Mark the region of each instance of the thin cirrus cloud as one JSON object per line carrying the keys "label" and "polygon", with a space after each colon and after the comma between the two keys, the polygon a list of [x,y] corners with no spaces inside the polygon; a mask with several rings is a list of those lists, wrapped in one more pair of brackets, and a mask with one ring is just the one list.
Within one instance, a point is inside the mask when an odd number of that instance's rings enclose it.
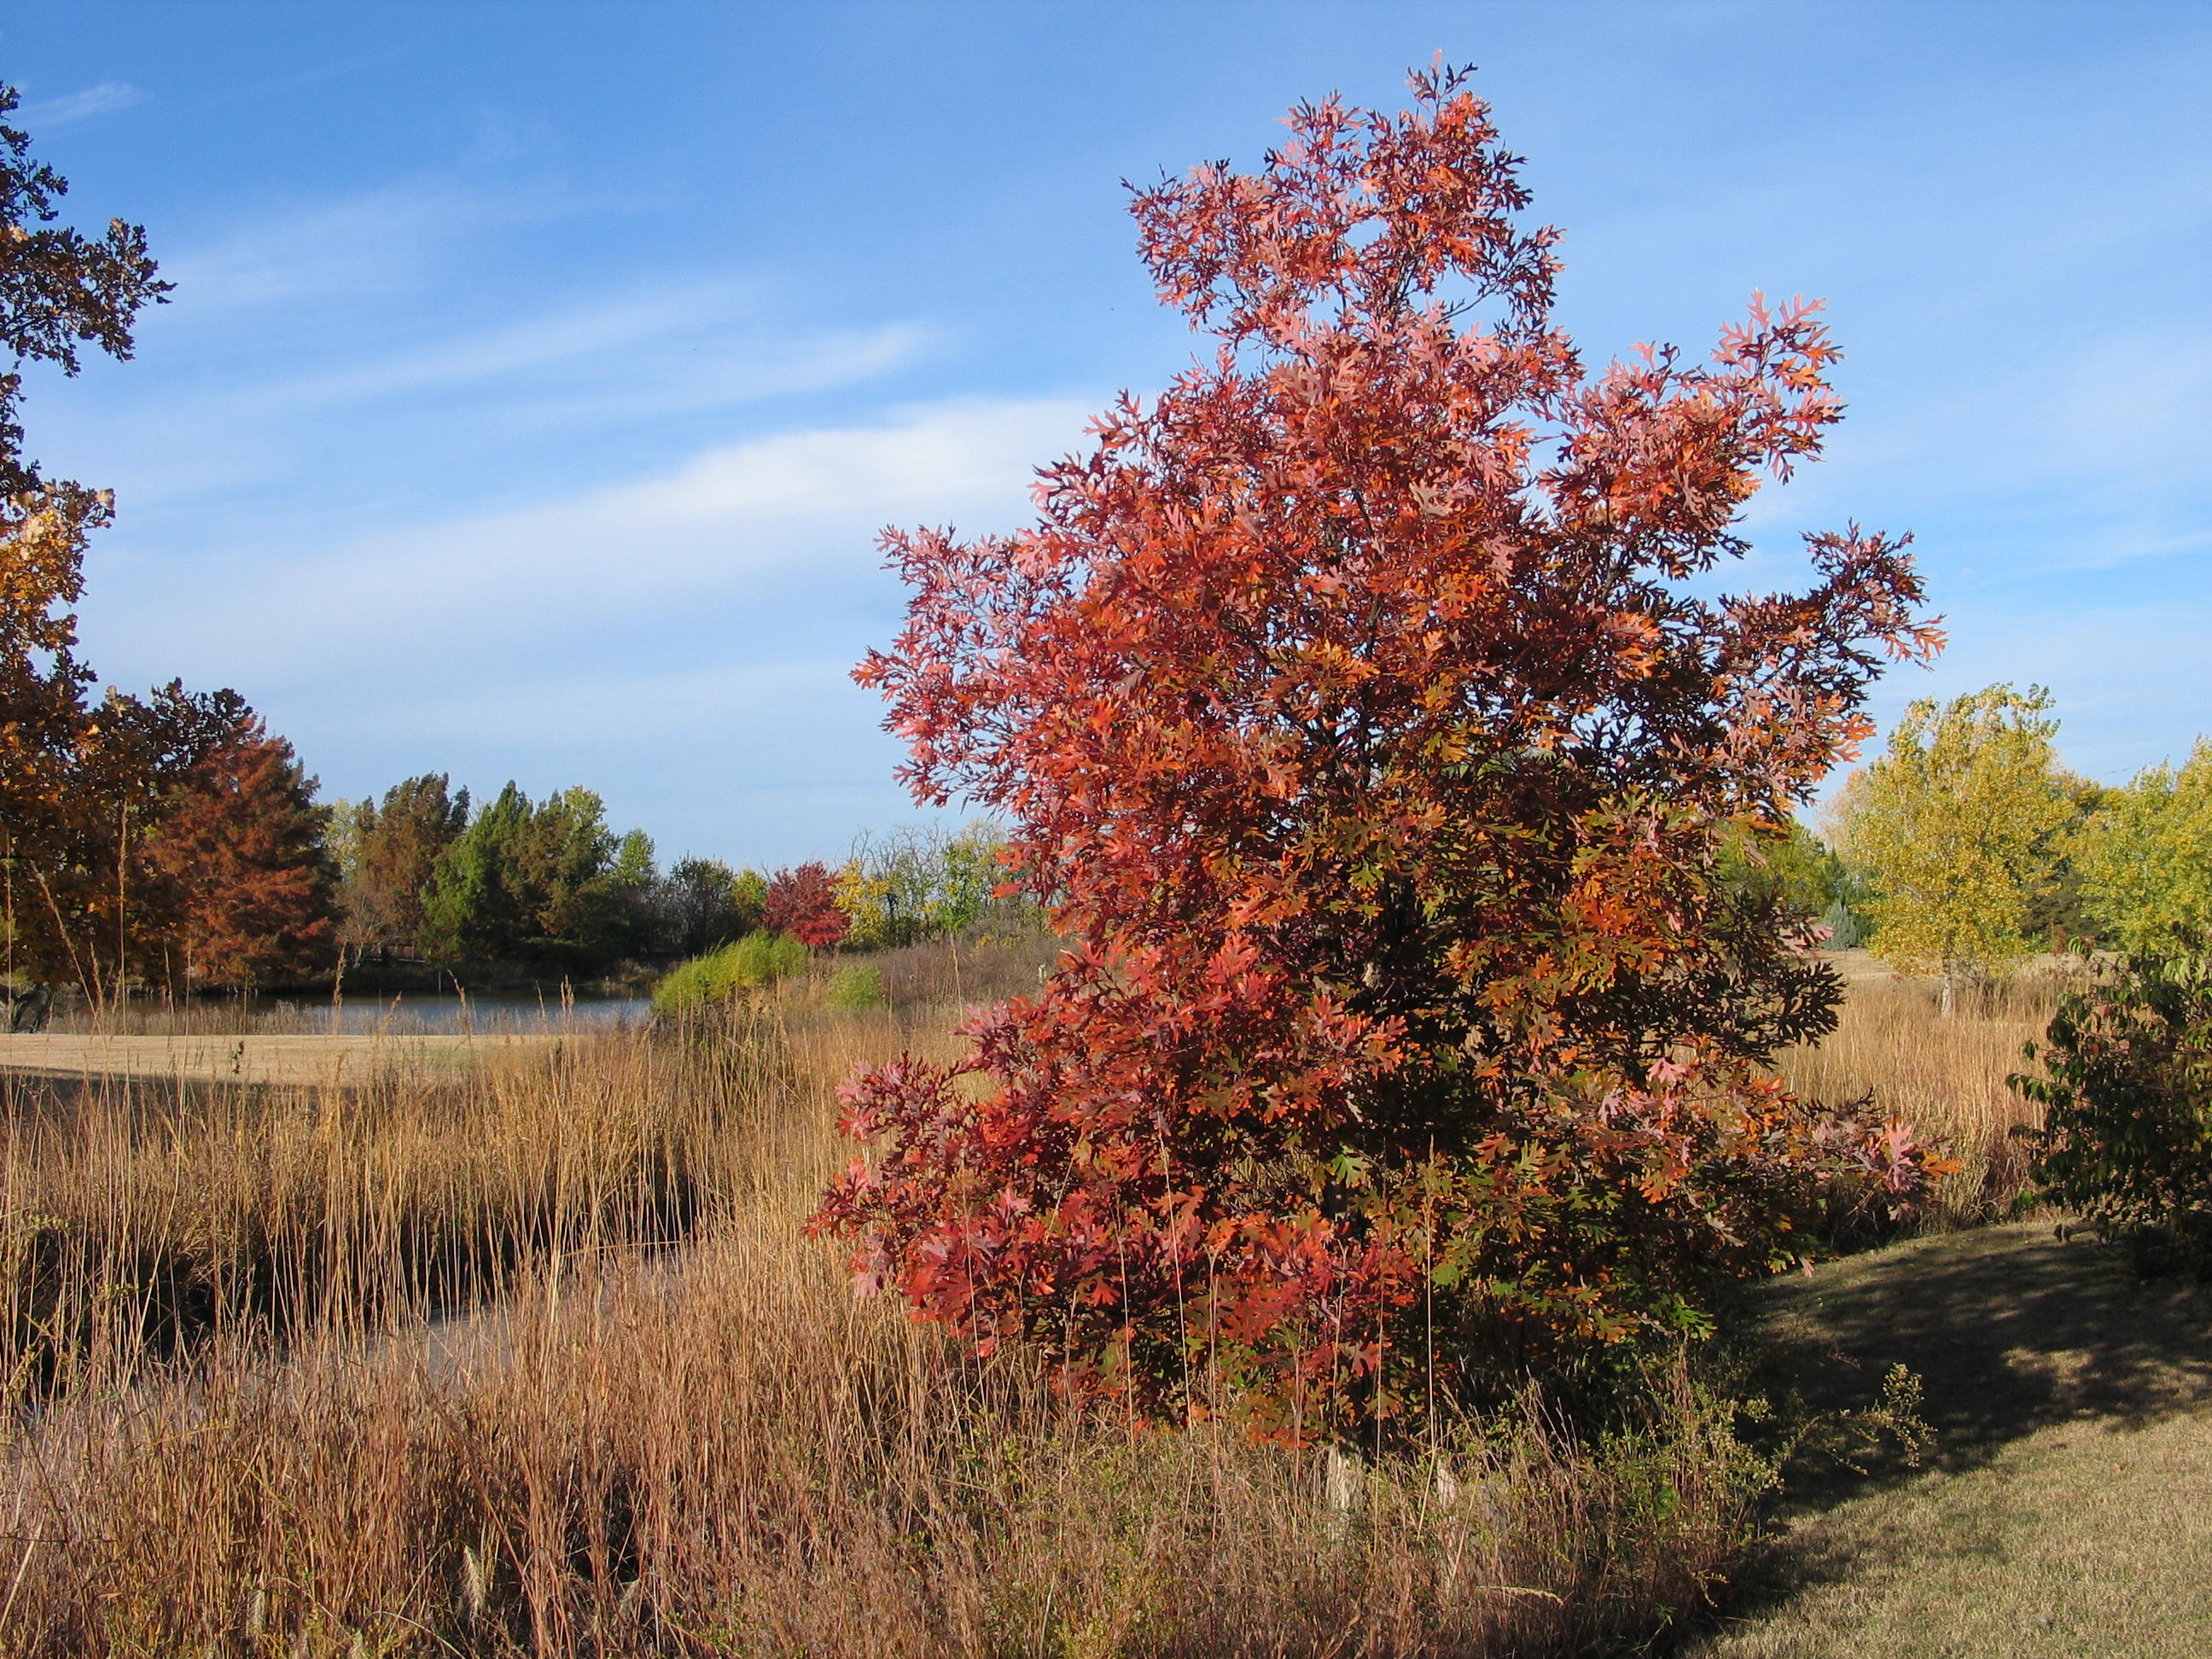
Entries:
{"label": "thin cirrus cloud", "polygon": [[[255,396],[288,410],[467,386],[494,396],[536,374],[553,376],[550,399],[534,388],[529,409],[538,422],[676,412],[874,378],[915,359],[933,339],[930,330],[904,322],[800,336],[761,328],[759,296],[741,286],[703,284],[629,295],[568,307],[374,362],[266,386]],[[594,366],[606,385],[579,380],[579,371]]]}
{"label": "thin cirrus cloud", "polygon": [[873,549],[885,523],[952,523],[969,532],[1007,528],[1024,517],[1035,465],[1076,443],[1091,404],[1071,398],[963,400],[915,407],[873,422],[781,432],[705,449],[677,467],[517,507],[377,530],[309,557],[282,547],[179,562],[137,547],[119,531],[85,611],[88,640],[121,678],[180,672],[198,683],[232,682],[295,724],[373,705],[374,677],[390,672],[411,685],[430,675],[444,694],[536,682],[556,663],[562,677],[623,676],[637,661],[710,667],[739,646],[754,659],[813,653],[827,641],[848,661],[895,617],[899,595]]}
{"label": "thin cirrus cloud", "polygon": [[15,120],[31,131],[47,132],[148,101],[150,94],[129,83],[108,79],[72,94],[25,104],[15,112]]}
{"label": "thin cirrus cloud", "polygon": [[924,357],[937,342],[933,331],[911,321],[805,331],[774,326],[757,293],[741,283],[677,285],[549,307],[515,321],[413,340],[380,355],[351,354],[326,362],[190,363],[157,395],[141,395],[118,408],[88,407],[52,428],[47,451],[57,465],[115,484],[130,510],[175,508],[244,486],[313,474],[325,501],[343,502],[349,483],[382,490],[392,477],[424,477],[425,458],[457,467],[466,458],[494,477],[528,477],[536,456],[526,452],[564,434],[602,434],[623,425],[698,415],[795,393],[821,392],[873,380]]}
{"label": "thin cirrus cloud", "polygon": [[149,314],[148,326],[185,325],[218,331],[234,326],[236,312],[295,309],[315,313],[351,306],[365,299],[418,293],[479,242],[514,227],[557,217],[574,206],[541,189],[480,190],[444,180],[417,179],[283,208],[265,206],[193,246],[163,252],[163,275],[178,285],[178,301],[168,312]]}

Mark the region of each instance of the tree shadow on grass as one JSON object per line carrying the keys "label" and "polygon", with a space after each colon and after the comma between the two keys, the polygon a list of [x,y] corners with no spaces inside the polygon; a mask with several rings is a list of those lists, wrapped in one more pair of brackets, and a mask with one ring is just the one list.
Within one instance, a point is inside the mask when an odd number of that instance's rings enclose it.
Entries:
{"label": "tree shadow on grass", "polygon": [[[1906,1366],[1923,1383],[1922,1417],[1935,1437],[1917,1466],[1893,1454],[1860,1459],[1800,1457],[1788,1471],[1775,1520],[1798,1522],[1863,1493],[1923,1477],[1929,1469],[1957,1476],[1985,1466],[2008,1446],[2043,1430],[2070,1424],[2137,1431],[2178,1413],[2212,1407],[2212,1292],[2188,1279],[2140,1279],[2124,1252],[2082,1237],[2062,1243],[2048,1223],[1999,1226],[1926,1238],[1820,1266],[1813,1275],[1761,1285],[1738,1311],[1763,1355],[1754,1385],[1820,1414],[1865,1413],[1893,1366]],[[1822,1526],[1780,1526],[1748,1563],[1732,1591],[1731,1616],[1753,1619],[1818,1586],[1852,1578],[1874,1564],[1860,1559],[1869,1544],[1850,1544]]]}
{"label": "tree shadow on grass", "polygon": [[2025,1224],[1940,1236],[1820,1266],[1813,1276],[1764,1286],[1747,1310],[1771,1349],[1766,1365],[1771,1379],[1796,1389],[1812,1408],[1832,1412],[1866,1407],[1892,1365],[1905,1364],[1923,1382],[1923,1417],[1937,1435],[1930,1461],[1951,1470],[1975,1466],[2009,1443],[2057,1424],[2096,1418],[2136,1427],[2212,1400],[2212,1295],[2189,1279],[2139,1279],[2122,1252],[2082,1237],[2062,1243],[2049,1224]]}

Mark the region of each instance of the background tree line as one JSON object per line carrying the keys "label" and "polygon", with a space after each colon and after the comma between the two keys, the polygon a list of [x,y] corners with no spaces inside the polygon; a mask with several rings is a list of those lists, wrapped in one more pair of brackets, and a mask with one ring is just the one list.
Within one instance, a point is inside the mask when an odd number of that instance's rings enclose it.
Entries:
{"label": "background tree line", "polygon": [[645,832],[614,833],[596,792],[573,787],[535,803],[512,781],[481,811],[441,773],[407,779],[376,799],[336,803],[330,816],[342,945],[352,962],[498,963],[570,975],[602,973],[623,962],[696,957],[761,929],[781,934],[810,949],[878,950],[970,931],[996,917],[1012,924],[1018,907],[998,898],[997,836],[985,825],[951,833],[915,829],[860,837],[850,857],[836,868],[817,860],[769,873],[690,855],[661,870]]}
{"label": "background tree line", "polygon": [[1825,838],[1796,822],[1731,842],[1721,854],[1724,878],[1778,896],[1791,914],[1825,924],[1832,947],[1866,945],[1895,967],[1939,979],[1948,1006],[1964,985],[1991,976],[2029,954],[2079,947],[2148,956],[2186,955],[2212,939],[2212,739],[2198,738],[2185,762],[2150,766],[2124,786],[2104,786],[2070,772],[2058,760],[2053,699],[2045,689],[1999,684],[1945,702],[1914,702],[1890,732],[1882,753],[1851,774],[1824,816]]}

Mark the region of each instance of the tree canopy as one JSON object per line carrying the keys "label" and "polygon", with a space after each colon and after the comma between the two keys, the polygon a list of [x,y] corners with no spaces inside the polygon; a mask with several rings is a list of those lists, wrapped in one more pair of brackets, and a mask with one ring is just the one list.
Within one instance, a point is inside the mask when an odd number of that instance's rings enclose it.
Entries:
{"label": "tree canopy", "polygon": [[2126,787],[2105,792],[2069,847],[2078,877],[2081,906],[2105,938],[2136,954],[2185,955],[2212,950],[2212,740],[2199,738],[2182,767],[2161,764],[2142,771]]}
{"label": "tree canopy", "polygon": [[1838,838],[1845,857],[1870,878],[1875,891],[1867,903],[1876,926],[1874,950],[1907,971],[1941,975],[1947,1013],[1960,981],[2041,947],[2033,926],[2052,881],[2060,837],[2077,815],[2077,789],[2057,767],[2050,696],[2039,686],[2022,693],[1999,684],[1943,703],[1924,699],[1913,703],[1893,731],[1883,756],[1850,779],[1837,808]]}
{"label": "tree canopy", "polygon": [[72,376],[81,371],[80,345],[90,345],[120,361],[131,356],[135,315],[145,304],[165,302],[172,285],[158,278],[143,228],[112,218],[104,236],[94,239],[58,222],[68,185],[52,167],[32,159],[27,133],[6,122],[21,103],[17,88],[0,84],[0,344],[14,362],[0,377],[0,494],[13,495],[45,487],[64,495],[82,491],[82,485],[44,485],[36,464],[25,456],[19,410],[22,362],[48,362]]}
{"label": "tree canopy", "polygon": [[324,843],[328,811],[314,805],[315,781],[306,775],[289,742],[269,733],[258,717],[242,712],[233,729],[169,792],[149,840],[144,863],[156,879],[148,897],[173,911],[163,939],[182,955],[183,963],[165,963],[163,977],[179,987],[202,983],[246,990],[305,976],[326,964],[334,938],[337,872]]}

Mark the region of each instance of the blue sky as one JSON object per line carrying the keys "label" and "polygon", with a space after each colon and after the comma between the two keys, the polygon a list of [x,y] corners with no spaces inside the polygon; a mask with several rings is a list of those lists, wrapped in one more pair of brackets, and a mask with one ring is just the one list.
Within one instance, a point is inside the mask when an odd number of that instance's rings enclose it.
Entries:
{"label": "blue sky", "polygon": [[1397,108],[1405,70],[1437,53],[1475,64],[1546,219],[1565,229],[1564,318],[1598,361],[1652,338],[1702,349],[1756,290],[1826,296],[1850,411],[1826,461],[1753,505],[1751,584],[1787,580],[1799,531],[1859,523],[1912,532],[1954,643],[1935,671],[1893,675],[1876,711],[2008,678],[2053,688],[2072,765],[2118,781],[2212,727],[2212,11],[2200,3],[1204,4],[956,4],[106,5],[48,0],[0,23],[0,76],[21,86],[36,148],[71,179],[74,216],[143,222],[177,297],[143,323],[137,361],[32,378],[31,448],[53,471],[114,488],[119,516],[88,561],[86,653],[110,681],[236,686],[294,741],[329,793],[356,796],[428,769],[488,789],[590,784],[661,847],[766,865],[841,853],[855,830],[912,820],[873,702],[844,673],[896,628],[902,598],[872,548],[884,523],[1008,529],[1024,519],[1030,468],[1078,444],[1084,418],[1120,388],[1156,389],[1192,349],[1136,264],[1120,184],[1217,157],[1254,162],[1291,102],[1330,92]]}

